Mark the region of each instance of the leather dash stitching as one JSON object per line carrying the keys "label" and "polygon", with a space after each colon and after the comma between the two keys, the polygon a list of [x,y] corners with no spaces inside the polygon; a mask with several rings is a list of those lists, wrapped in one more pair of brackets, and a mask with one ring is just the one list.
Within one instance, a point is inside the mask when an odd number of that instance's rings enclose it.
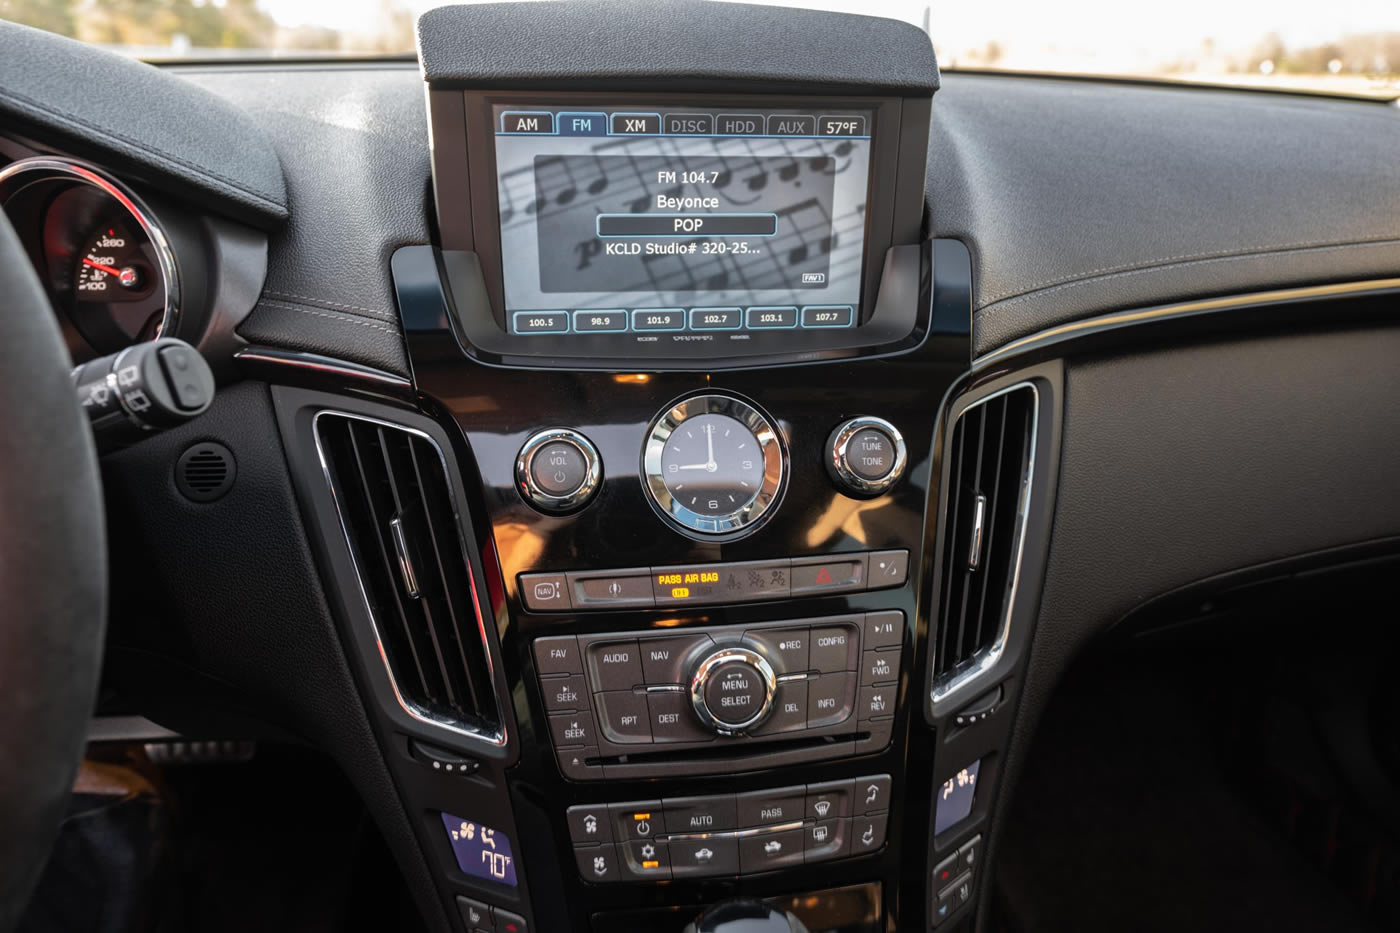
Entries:
{"label": "leather dash stitching", "polygon": [[1105,275],[1093,275],[1064,282],[1051,287],[1035,290],[985,304],[978,307],[978,313],[1002,309],[1055,292],[1112,279],[1201,265],[1238,261],[1272,255],[1280,255],[1292,252],[1320,252],[1385,245],[1400,244],[1400,239],[1389,238],[1375,240],[1294,248],[1284,248],[1248,253],[1240,253],[1180,262],[1172,262],[1120,271]]}
{"label": "leather dash stitching", "polygon": [[400,333],[398,328],[383,324],[362,320],[356,320],[343,312],[339,312],[302,306],[289,303],[264,299],[258,302],[258,306],[263,306],[281,310],[289,310],[325,318],[335,321],[378,330],[396,336]]}

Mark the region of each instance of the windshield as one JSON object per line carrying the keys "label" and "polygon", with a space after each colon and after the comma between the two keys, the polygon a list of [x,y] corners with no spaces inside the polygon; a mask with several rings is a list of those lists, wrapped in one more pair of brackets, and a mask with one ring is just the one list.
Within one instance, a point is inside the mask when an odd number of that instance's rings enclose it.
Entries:
{"label": "windshield", "polygon": [[[992,3],[959,0],[818,0],[783,4],[873,14],[914,23],[930,33],[943,68],[1121,76],[1392,98],[1400,97],[1400,1],[1379,0],[1176,0],[1171,3],[1139,4],[1117,0],[1004,0]],[[340,56],[400,56],[414,53],[413,24],[418,14],[436,3],[411,0],[0,0],[0,16],[149,60]]]}

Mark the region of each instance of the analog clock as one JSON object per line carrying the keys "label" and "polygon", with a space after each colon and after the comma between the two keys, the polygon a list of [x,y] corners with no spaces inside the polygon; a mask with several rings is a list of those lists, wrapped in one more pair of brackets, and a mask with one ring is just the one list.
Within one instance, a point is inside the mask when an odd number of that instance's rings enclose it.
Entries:
{"label": "analog clock", "polygon": [[753,529],[758,521],[776,505],[785,481],[785,457],[781,437],[771,421],[753,406],[732,396],[712,394],[687,398],[661,413],[650,428],[643,451],[643,470],[648,493],[663,516],[687,532],[708,536],[730,535]]}

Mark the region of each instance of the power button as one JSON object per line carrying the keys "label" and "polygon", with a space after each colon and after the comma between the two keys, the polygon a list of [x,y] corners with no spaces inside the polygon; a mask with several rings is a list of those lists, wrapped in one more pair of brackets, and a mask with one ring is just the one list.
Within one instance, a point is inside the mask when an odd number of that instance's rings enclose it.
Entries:
{"label": "power button", "polygon": [[601,462],[597,449],[586,437],[570,429],[555,428],[536,432],[523,445],[517,458],[515,474],[518,491],[530,505],[544,512],[563,513],[582,507],[597,493],[601,479]]}

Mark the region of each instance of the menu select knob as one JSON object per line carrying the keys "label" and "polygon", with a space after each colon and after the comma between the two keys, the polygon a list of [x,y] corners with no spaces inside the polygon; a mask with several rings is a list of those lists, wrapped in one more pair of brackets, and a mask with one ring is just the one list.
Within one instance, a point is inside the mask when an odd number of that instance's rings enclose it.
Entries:
{"label": "menu select knob", "polygon": [[776,687],[776,676],[771,666],[762,656],[748,649],[733,647],[718,649],[703,659],[692,674],[690,690],[692,706],[702,722],[722,735],[738,736],[761,723],[770,711]]}
{"label": "menu select knob", "polygon": [[891,423],[879,418],[864,416],[848,420],[837,427],[828,438],[826,463],[828,471],[836,485],[846,494],[858,498],[868,498],[884,494],[901,478],[908,460],[903,436]]}
{"label": "menu select knob", "polygon": [[552,513],[568,512],[583,506],[597,493],[601,480],[601,459],[596,448],[586,437],[572,430],[557,428],[536,432],[525,442],[517,458],[515,472],[517,488],[528,503],[539,510]]}

